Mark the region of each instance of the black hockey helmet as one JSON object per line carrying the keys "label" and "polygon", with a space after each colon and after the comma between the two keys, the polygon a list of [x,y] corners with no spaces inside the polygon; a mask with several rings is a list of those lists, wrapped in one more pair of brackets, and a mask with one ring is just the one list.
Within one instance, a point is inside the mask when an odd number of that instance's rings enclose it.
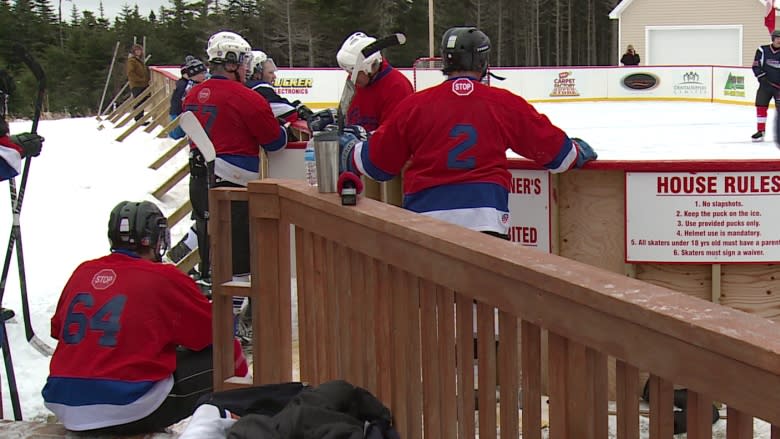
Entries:
{"label": "black hockey helmet", "polygon": [[147,201],[138,202],[122,201],[114,207],[111,212],[108,227],[108,236],[112,250],[119,249],[138,250],[145,247],[153,249],[158,261],[162,258],[170,244],[170,237],[166,218],[155,204]]}
{"label": "black hockey helmet", "polygon": [[443,67],[442,71],[445,75],[457,71],[472,71],[481,72],[483,78],[487,71],[489,60],[489,54],[491,46],[489,37],[483,32],[474,27],[454,27],[447,30],[443,35],[440,49],[443,62]]}
{"label": "black hockey helmet", "polygon": [[205,65],[202,61],[191,55],[185,56],[185,62],[181,69],[182,75],[187,75],[188,78],[191,78],[196,75],[200,73],[206,72],[207,69]]}
{"label": "black hockey helmet", "polygon": [[776,30],[771,33],[771,39],[774,40],[776,38],[780,38],[780,30]]}

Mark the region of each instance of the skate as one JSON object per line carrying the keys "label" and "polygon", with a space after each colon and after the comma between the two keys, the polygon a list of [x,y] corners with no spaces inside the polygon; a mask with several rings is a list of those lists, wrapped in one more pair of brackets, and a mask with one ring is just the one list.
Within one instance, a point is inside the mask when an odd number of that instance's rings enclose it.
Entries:
{"label": "skate", "polygon": [[764,140],[764,131],[758,131],[752,135],[751,138],[753,142],[763,142]]}

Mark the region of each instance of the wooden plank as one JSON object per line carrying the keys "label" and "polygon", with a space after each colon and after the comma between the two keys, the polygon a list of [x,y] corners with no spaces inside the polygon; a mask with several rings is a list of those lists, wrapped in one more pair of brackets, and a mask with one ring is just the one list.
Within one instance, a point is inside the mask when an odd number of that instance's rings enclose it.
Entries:
{"label": "wooden plank", "polygon": [[189,145],[189,140],[186,136],[178,141],[151,164],[149,166],[150,169],[157,170],[159,169],[180,151],[185,148]]}
{"label": "wooden plank", "polygon": [[589,404],[592,409],[593,418],[592,431],[593,437],[597,439],[608,437],[608,420],[609,389],[608,360],[607,356],[590,348],[586,348],[586,354],[588,377],[588,386]]}
{"label": "wooden plank", "polygon": [[568,383],[568,370],[569,366],[567,353],[568,349],[568,341],[566,338],[549,331],[548,338],[548,354],[549,358],[548,362],[549,376],[549,439],[566,439],[570,437],[575,437],[569,435],[568,426],[566,421],[569,415],[567,402],[570,395]]}
{"label": "wooden plank", "polygon": [[125,117],[118,122],[115,122],[115,128],[120,128],[127,124],[131,120],[132,120],[149,106],[156,93],[160,92],[158,90],[153,92],[152,87],[147,87],[136,99],[139,103],[145,97],[149,97],[146,101],[140,104],[136,108],[129,110]]}
{"label": "wooden plank", "polygon": [[780,439],[780,426],[772,425],[771,430],[771,439]]}
{"label": "wooden plank", "polygon": [[160,138],[165,138],[169,136],[167,135],[177,127],[179,126],[179,116],[177,116],[177,117],[166,124],[163,128],[158,134],[157,137]]}
{"label": "wooden plank", "polygon": [[649,381],[650,413],[650,418],[649,435],[650,439],[669,439],[673,434],[673,414],[674,410],[673,405],[673,384],[652,374]]}
{"label": "wooden plank", "polygon": [[437,286],[436,290],[438,335],[438,355],[441,366],[438,376],[440,381],[439,387],[440,393],[441,438],[453,438],[457,437],[458,416],[456,374],[455,315],[455,296],[453,291]]}
{"label": "wooden plank", "polygon": [[500,427],[501,437],[517,438],[520,434],[519,425],[519,408],[520,384],[518,363],[520,365],[518,330],[518,318],[503,311],[499,311],[498,323],[500,343],[498,347],[498,377],[500,393]]}
{"label": "wooden plank", "polygon": [[753,418],[747,414],[743,413],[736,409],[731,407],[727,407],[727,439],[753,439]]}
{"label": "wooden plank", "polygon": [[441,362],[439,356],[440,352],[438,347],[440,343],[445,344],[447,340],[440,340],[437,333],[438,323],[436,285],[429,281],[420,280],[420,301],[422,352],[422,382],[424,427],[423,431],[424,437],[444,437],[442,432],[441,411],[442,405],[440,383],[438,375],[443,369],[452,367],[452,363],[448,364]]}
{"label": "wooden plank", "polygon": [[[350,283],[350,272],[356,268],[348,265],[350,269],[334,270],[334,288],[331,296],[336,314],[331,315],[335,317],[333,321],[337,344],[331,348],[336,350],[340,373],[339,376],[357,385],[351,363],[353,338],[350,328],[352,323],[352,293]],[[333,244],[333,262],[342,261],[342,266],[350,263],[348,249],[342,245]]]}
{"label": "wooden plank", "polygon": [[121,142],[150,119],[156,112],[160,111],[163,105],[167,105],[165,101],[161,101],[151,106],[153,107],[143,114],[143,116],[137,120],[127,129],[122,133],[115,139],[117,142]]}
{"label": "wooden plank", "polygon": [[161,200],[164,195],[189,174],[189,164],[184,164],[183,166],[164,182],[156,189],[152,193],[153,196],[159,200]]}
{"label": "wooden plank", "polygon": [[521,358],[523,402],[522,421],[522,439],[541,439],[541,409],[540,405],[541,397],[541,331],[539,327],[527,321],[523,320],[521,324]]}
{"label": "wooden plank", "polygon": [[[280,345],[281,333],[279,311],[280,307],[278,291],[280,286],[279,271],[279,261],[277,257],[279,245],[279,221],[272,219],[264,219],[252,218],[250,222],[250,236],[256,237],[254,244],[250,248],[251,254],[252,300],[251,304],[252,308],[253,339],[255,352],[261,353],[254,358],[255,369],[260,373],[255,378],[255,382],[264,383],[280,382],[282,378],[280,371],[281,364],[284,360],[276,355],[263,355],[263,353],[272,352],[277,353],[281,356],[283,352]],[[254,195],[250,199],[250,205],[257,201]]]}
{"label": "wooden plank", "polygon": [[409,433],[407,437],[422,437],[422,391],[422,377],[420,327],[420,305],[419,278],[406,273],[408,289],[405,295],[406,323],[408,331],[408,337],[405,347],[407,351],[406,359],[407,359],[406,367],[409,372],[407,382],[407,393],[409,397]]}
{"label": "wooden plank", "polygon": [[730,264],[723,264],[722,268],[720,304],[772,320],[780,323],[780,275],[778,275],[778,265],[762,264],[736,264],[740,267]]}
{"label": "wooden plank", "polygon": [[365,388],[371,391],[374,395],[378,395],[379,386],[378,381],[378,349],[385,349],[387,345],[377,345],[378,339],[375,335],[375,326],[378,316],[374,311],[376,308],[376,298],[379,289],[378,280],[378,271],[376,261],[362,254],[355,252],[356,257],[360,258],[363,269],[363,307],[362,312],[369,314],[361,319],[361,326],[359,330],[363,335],[363,361],[362,368],[364,372],[364,382]]}
{"label": "wooden plank", "polygon": [[639,399],[637,396],[639,392],[639,372],[637,368],[620,360],[616,360],[616,388],[617,398],[616,402],[617,416],[617,437],[620,439],[639,439]]}
{"label": "wooden plank", "polygon": [[377,270],[377,288],[376,288],[374,313],[376,317],[374,325],[374,331],[377,347],[377,363],[381,366],[377,370],[377,395],[388,407],[393,401],[393,373],[392,368],[386,365],[396,365],[393,356],[394,349],[393,344],[392,296],[393,292],[391,285],[391,274],[388,265],[377,260],[373,260]]}
{"label": "wooden plank", "polygon": [[712,401],[703,395],[688,389],[687,396],[687,438],[692,439],[712,439]]}
{"label": "wooden plank", "polygon": [[[226,388],[225,380],[231,377],[234,371],[232,349],[233,329],[232,320],[233,314],[231,297],[222,293],[223,284],[232,279],[232,272],[230,228],[230,202],[225,199],[228,195],[225,191],[219,192],[214,191],[209,194],[209,201],[211,217],[210,222],[211,249],[213,257],[212,274],[214,294],[212,302],[213,350],[214,355],[213,359],[214,369],[213,373],[215,390],[221,390]],[[257,377],[257,363],[255,363],[254,377]]]}
{"label": "wooden plank", "polygon": [[392,350],[393,354],[392,365],[392,412],[394,416],[400,437],[411,437],[411,417],[414,416],[409,403],[410,399],[407,384],[414,371],[408,370],[407,366],[410,361],[407,357],[409,353],[407,347],[410,342],[411,332],[408,326],[408,293],[409,283],[406,273],[391,265],[388,272],[391,291],[394,297],[391,301],[392,311]]}
{"label": "wooden plank", "polygon": [[[588,366],[587,349],[584,345],[568,340],[565,344],[565,394],[566,414],[565,418],[567,436],[585,439],[593,439],[594,423],[595,414],[593,405],[589,397],[593,389],[589,385],[592,379]],[[550,398],[554,400],[555,396],[551,393]],[[553,407],[551,403],[551,413]]]}
{"label": "wooden plank", "polygon": [[456,308],[456,353],[457,375],[457,399],[458,421],[458,438],[471,439],[475,438],[475,431],[474,374],[473,317],[473,299],[456,292],[455,294]]}
{"label": "wooden plank", "polygon": [[296,283],[298,310],[298,341],[300,382],[309,382],[313,381],[316,358],[313,329],[314,325],[314,311],[311,307],[312,283],[312,278],[314,271],[314,254],[311,234],[296,226],[295,231],[296,261]]}
{"label": "wooden plank", "polygon": [[328,318],[326,310],[326,302],[325,298],[326,290],[325,280],[327,267],[326,262],[326,243],[325,239],[316,235],[313,241],[314,247],[314,276],[312,280],[312,284],[314,288],[312,306],[315,311],[314,333],[317,339],[313,340],[316,350],[316,374],[313,384],[318,384],[330,379],[331,374],[330,363],[328,360],[329,351],[328,346],[329,340],[327,332],[327,322]]}
{"label": "wooden plank", "polygon": [[[279,348],[279,382],[287,382],[292,381],[293,363],[293,354],[292,350],[293,342],[291,284],[291,224],[284,218],[276,222],[277,246],[275,253],[277,260],[277,269],[278,287],[277,292],[278,313],[279,317],[278,322],[280,333],[278,338]],[[261,259],[261,264],[265,263]]]}
{"label": "wooden plank", "polygon": [[199,253],[197,247],[191,251],[182,259],[176,264],[177,269],[186,274],[190,272],[200,261]]}
{"label": "wooden plank", "polygon": [[477,310],[477,338],[478,368],[479,434],[480,439],[493,439],[497,438],[496,423],[496,409],[497,405],[496,396],[497,379],[496,374],[496,345],[494,311],[492,306],[479,302],[476,306]]}
{"label": "wooden plank", "polygon": [[368,292],[365,282],[365,275],[364,258],[359,253],[345,248],[346,257],[349,262],[349,285],[350,297],[348,306],[349,312],[349,320],[345,326],[347,331],[350,351],[348,358],[351,383],[367,389],[367,384],[365,364],[367,337],[363,322],[370,318],[370,314],[366,313],[366,309],[372,309],[366,307]]}
{"label": "wooden plank", "polygon": [[324,308],[326,313],[324,321],[326,340],[327,359],[329,375],[326,379],[331,380],[344,376],[339,350],[329,346],[333,343],[338,343],[340,338],[339,323],[341,316],[339,308],[339,292],[336,279],[337,271],[331,268],[338,266],[341,262],[336,255],[335,242],[325,238],[325,264],[326,271],[324,274],[325,285],[324,296]]}
{"label": "wooden plank", "polygon": [[190,200],[188,199],[173,212],[168,216],[168,225],[169,229],[177,224],[191,213],[192,207]]}

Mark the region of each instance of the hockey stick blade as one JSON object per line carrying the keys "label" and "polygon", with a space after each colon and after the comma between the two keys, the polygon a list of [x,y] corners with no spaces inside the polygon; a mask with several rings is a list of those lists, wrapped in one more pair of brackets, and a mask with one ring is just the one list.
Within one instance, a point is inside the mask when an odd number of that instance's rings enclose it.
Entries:
{"label": "hockey stick blade", "polygon": [[190,137],[202,154],[207,163],[215,160],[216,154],[213,144],[197,118],[191,111],[186,111],[179,116],[179,124],[184,132]]}
{"label": "hockey stick blade", "polygon": [[32,336],[28,341],[33,348],[43,355],[48,357],[52,356],[54,352],[53,348],[46,343],[42,340],[36,335],[32,335]]}

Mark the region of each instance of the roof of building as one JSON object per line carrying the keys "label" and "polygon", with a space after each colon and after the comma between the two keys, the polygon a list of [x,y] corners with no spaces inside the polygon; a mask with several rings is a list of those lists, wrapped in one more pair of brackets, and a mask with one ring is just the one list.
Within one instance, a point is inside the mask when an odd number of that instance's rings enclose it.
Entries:
{"label": "roof of building", "polygon": [[[635,0],[622,0],[609,14],[609,19],[619,19],[624,10]],[[765,0],[756,0],[763,5],[767,5]],[[777,7],[776,12],[777,14]]]}

